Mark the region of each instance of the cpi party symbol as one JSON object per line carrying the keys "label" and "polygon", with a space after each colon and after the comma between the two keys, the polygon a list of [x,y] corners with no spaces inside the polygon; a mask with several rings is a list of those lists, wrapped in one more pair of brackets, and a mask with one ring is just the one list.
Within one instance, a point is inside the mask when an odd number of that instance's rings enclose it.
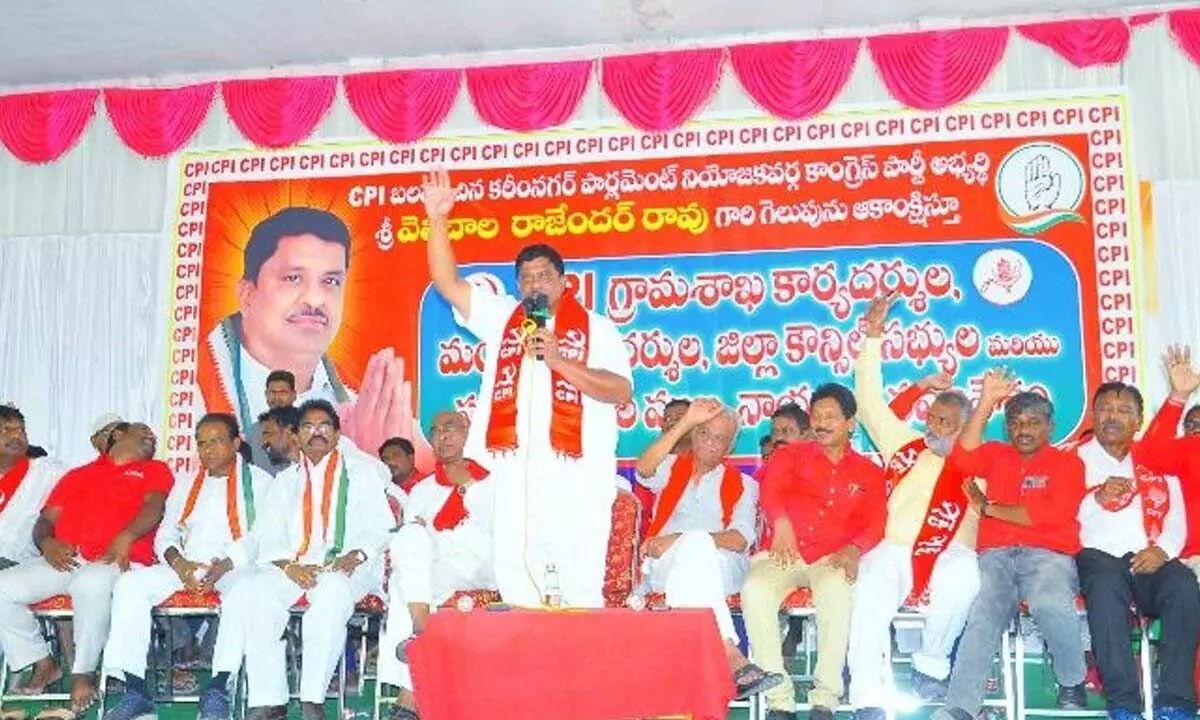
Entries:
{"label": "cpi party symbol", "polygon": [[1020,234],[1032,236],[1038,235],[1063,222],[1084,222],[1078,211],[1084,195],[1085,177],[1083,166],[1070,151],[1058,144],[1046,142],[1036,142],[1024,145],[1010,152],[1001,162],[997,172],[995,188],[1002,218],[1007,225]]}

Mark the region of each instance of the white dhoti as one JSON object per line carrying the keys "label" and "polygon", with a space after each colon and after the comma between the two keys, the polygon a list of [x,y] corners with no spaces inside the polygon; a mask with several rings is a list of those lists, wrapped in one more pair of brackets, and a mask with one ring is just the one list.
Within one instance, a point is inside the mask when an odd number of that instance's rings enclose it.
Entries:
{"label": "white dhoti", "polygon": [[[213,671],[236,673],[244,652],[248,685],[248,703],[250,707],[284,706],[290,700],[287,679],[284,634],[292,608],[306,593],[275,565],[263,565],[232,583],[222,602],[222,612],[214,654]],[[367,562],[350,575],[329,571],[319,573],[316,586],[307,591],[308,606],[301,621],[301,668],[300,701],[310,703],[324,703],[330,680],[344,652],[347,623],[353,614],[356,603],[379,585],[377,568]]]}
{"label": "white dhoti", "polygon": [[[889,699],[885,697],[885,672],[891,672],[885,661],[891,638],[889,630],[893,617],[911,592],[913,583],[911,553],[909,548],[885,541],[862,557],[854,593],[848,660],[851,677],[849,698],[854,708],[884,707]],[[950,674],[950,653],[963,628],[980,584],[976,553],[972,548],[952,542],[937,559],[929,583],[929,604],[921,609],[924,625],[921,651],[912,655],[915,671],[939,680],[945,680]]]}
{"label": "white dhoti", "polygon": [[490,547],[485,536],[471,528],[438,532],[424,525],[407,524],[395,534],[390,547],[392,570],[388,585],[389,605],[378,663],[380,682],[412,690],[412,683],[408,665],[397,660],[396,651],[399,644],[413,635],[412,618],[407,606],[416,603],[428,604],[433,612],[457,591],[495,588]]}
{"label": "white dhoti", "polygon": [[718,549],[709,533],[697,531],[689,531],[682,534],[661,558],[645,560],[643,568],[650,591],[665,593],[667,605],[673,608],[707,608],[713,611],[720,636],[735,643],[739,641],[725,597],[740,590],[747,570],[747,560],[743,554]]}
{"label": "white dhoti", "polygon": [[70,596],[73,608],[73,637],[75,645],[75,657],[72,669],[73,675],[96,672],[109,631],[110,611],[113,588],[122,572],[116,564],[84,563],[73,571],[65,572],[56,570],[43,558],[39,557],[0,572],[0,643],[10,668],[16,671],[50,655],[50,649],[29,606],[55,595],[66,594]]}
{"label": "white dhoti", "polygon": [[498,588],[505,602],[521,606],[539,606],[543,599],[546,567],[553,563],[558,575],[564,606],[598,608],[604,605],[603,588],[613,506],[616,490],[611,469],[600,478],[585,474],[582,467],[578,473],[533,473],[540,463],[534,463],[528,478],[520,460],[507,458],[494,462],[489,480],[497,483],[494,522],[494,569]]}
{"label": "white dhoti", "polygon": [[[103,654],[105,674],[121,680],[128,673],[144,679],[152,626],[152,609],[185,587],[174,570],[164,563],[125,572],[116,583],[112,596],[111,628]],[[224,594],[239,578],[253,572],[252,568],[233,569],[216,583],[216,590]],[[240,664],[240,654],[236,662]]]}

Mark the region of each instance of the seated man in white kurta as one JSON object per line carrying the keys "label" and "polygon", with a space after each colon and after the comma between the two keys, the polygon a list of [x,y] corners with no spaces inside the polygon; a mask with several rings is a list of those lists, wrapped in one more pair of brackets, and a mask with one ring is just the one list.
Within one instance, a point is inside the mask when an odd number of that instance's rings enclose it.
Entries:
{"label": "seated man in white kurta", "polygon": [[[654,513],[643,548],[645,582],[651,592],[665,592],[667,605],[676,608],[705,608],[713,611],[717,628],[732,658],[740,656],[737,649],[739,641],[725,597],[740,591],[748,566],[748,551],[755,538],[758,483],[724,461],[738,433],[737,415],[713,399],[701,399],[693,401],[680,421],[654,441],[638,459],[636,468],[642,483],[657,495]],[[751,663],[738,673],[739,698],[754,694],[781,682],[783,677],[768,675]],[[685,437],[690,438],[689,451],[678,455],[669,453]]]}
{"label": "seated man in white kurta", "polygon": [[885,538],[861,559],[854,595],[847,663],[851,674],[849,698],[858,720],[877,720],[884,717],[891,698],[886,696],[887,653],[890,646],[892,618],[910,597],[919,603],[924,621],[920,650],[913,654],[913,687],[926,703],[945,699],[951,652],[964,627],[980,584],[975,545],[979,515],[969,507],[963,485],[965,479],[947,459],[973,409],[966,396],[949,388],[949,377],[935,387],[940,391],[928,409],[923,433],[911,427],[886,404],[883,377],[883,334],[891,298],[879,298],[871,302],[863,322],[865,337],[856,363],[855,388],[859,421],[884,458],[888,492]]}
{"label": "seated man in white kurta", "polygon": [[[195,430],[201,470],[194,478],[178,478],[168,496],[163,520],[155,537],[155,553],[161,564],[134,569],[121,576],[113,591],[111,630],[103,653],[105,675],[124,681],[125,691],[118,704],[105,714],[106,720],[130,720],[157,712],[151,693],[145,683],[147,653],[151,637],[151,609],[175,593],[185,589],[191,592],[226,591],[237,576],[251,572],[257,557],[257,540],[251,532],[256,520],[256,509],[266,506],[265,494],[273,480],[269,474],[243,459],[237,421],[231,414],[210,414],[202,418]],[[223,687],[207,692],[200,709],[201,716],[228,713],[228,699]],[[213,687],[222,686],[229,676],[214,679]],[[230,642],[216,648],[217,655],[229,650]],[[223,700],[224,704],[214,708],[212,699]],[[234,660],[240,665],[240,653]]]}
{"label": "seated man in white kurta", "polygon": [[417,482],[410,491],[404,510],[404,523],[394,537],[390,548],[391,572],[388,583],[389,609],[379,660],[379,681],[398,687],[400,691],[391,716],[392,720],[412,720],[416,718],[412,682],[405,649],[410,639],[423,630],[431,612],[460,590],[489,589],[496,587],[492,567],[491,523],[493,510],[494,484],[483,467],[462,454],[469,426],[464,415],[444,410],[433,417],[429,436],[436,459],[435,472]]}
{"label": "seated man in white kurta", "polygon": [[457,191],[442,170],[424,185],[424,201],[431,225],[426,251],[433,285],[455,310],[455,320],[487,345],[478,400],[465,452],[488,468],[496,485],[494,556],[497,585],[506,602],[529,607],[542,604],[551,567],[557,572],[564,605],[579,607],[602,607],[606,557],[616,490],[617,406],[632,399],[632,373],[628,351],[613,321],[587,309],[568,286],[563,257],[548,245],[530,245],[520,251],[514,264],[521,301],[507,294],[495,277],[478,276],[470,283],[460,276],[450,243],[448,224]]}
{"label": "seated man in white kurta", "polygon": [[[324,720],[323,706],[328,685],[345,647],[346,625],[358,601],[381,586],[384,550],[394,523],[385,494],[388,472],[385,466],[340,436],[338,414],[327,401],[315,400],[301,405],[300,440],[303,457],[275,478],[269,507],[262,510],[258,570],[237,582],[224,595],[217,645],[222,646],[222,634],[233,633],[227,642],[240,644],[245,657],[251,720],[285,717],[289,694],[286,674],[284,633],[291,608],[305,596],[309,602],[303,617],[300,697],[303,720]],[[222,664],[214,656],[214,673],[237,673],[235,661]]]}

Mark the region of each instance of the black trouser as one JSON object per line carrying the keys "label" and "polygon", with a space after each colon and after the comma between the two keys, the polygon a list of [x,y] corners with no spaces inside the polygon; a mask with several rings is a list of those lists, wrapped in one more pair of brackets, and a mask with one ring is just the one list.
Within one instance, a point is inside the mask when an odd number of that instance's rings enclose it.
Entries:
{"label": "black trouser", "polygon": [[1195,574],[1177,560],[1170,560],[1151,575],[1135,575],[1129,570],[1132,553],[1119,558],[1088,547],[1076,557],[1082,594],[1085,598],[1092,645],[1109,708],[1121,708],[1140,714],[1143,706],[1139,689],[1139,671],[1131,650],[1132,604],[1144,615],[1159,618],[1162,624],[1160,655],[1161,673],[1156,708],[1173,707],[1195,712],[1196,702],[1193,674],[1200,623],[1200,591]]}

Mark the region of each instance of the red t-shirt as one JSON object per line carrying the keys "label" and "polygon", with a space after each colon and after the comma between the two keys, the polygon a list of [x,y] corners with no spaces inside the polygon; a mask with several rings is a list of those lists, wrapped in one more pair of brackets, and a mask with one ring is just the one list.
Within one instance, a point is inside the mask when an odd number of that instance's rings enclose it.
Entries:
{"label": "red t-shirt", "polygon": [[886,494],[883,470],[862,455],[848,449],[837,464],[831,462],[820,446],[814,441],[792,443],[774,450],[765,469],[760,487],[760,504],[769,527],[773,529],[776,519],[785,515],[789,518],[796,534],[799,553],[806,563],[812,563],[851,544],[855,545],[865,554],[882,540],[886,518]]}
{"label": "red t-shirt", "polygon": [[[93,561],[103,556],[113,540],[138,514],[148,493],[156,492],[169,493],[174,480],[166,464],[158,460],[137,461],[117,466],[104,456],[89,464],[73,469],[64,475],[46,501],[46,508],[59,508],[61,512],[54,526],[54,536],[60,541],[76,547],[84,560]],[[153,547],[154,529],[133,542],[130,558],[132,562],[149,565],[155,560]]]}
{"label": "red t-shirt", "polygon": [[1080,532],[1077,516],[1080,503],[1086,492],[1084,464],[1076,453],[1058,449],[1047,445],[1027,460],[1009,443],[989,442],[970,452],[957,445],[949,458],[963,473],[985,479],[987,500],[998,504],[1024,506],[1032,521],[1032,526],[1024,526],[985,516],[980,520],[977,545],[978,551],[1007,546],[1031,546],[1071,555],[1081,551]]}
{"label": "red t-shirt", "polygon": [[1174,475],[1179,479],[1182,490],[1187,519],[1187,541],[1179,557],[1189,558],[1200,554],[1200,460],[1200,436],[1176,437],[1177,427],[1182,417],[1184,408],[1182,404],[1168,401],[1162,407],[1136,447],[1140,450],[1139,457],[1151,472]]}

